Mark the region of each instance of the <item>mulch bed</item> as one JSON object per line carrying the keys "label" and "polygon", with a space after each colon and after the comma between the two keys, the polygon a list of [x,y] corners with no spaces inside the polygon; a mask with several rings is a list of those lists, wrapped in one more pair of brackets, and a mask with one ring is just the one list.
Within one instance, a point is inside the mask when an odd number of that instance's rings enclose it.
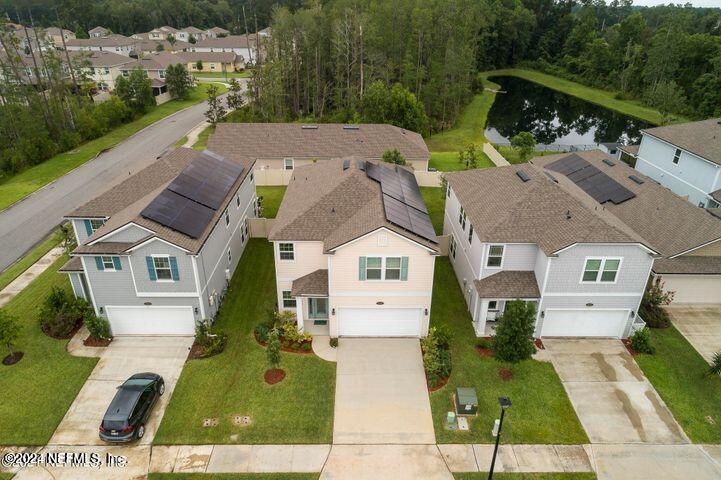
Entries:
{"label": "mulch bed", "polygon": [[284,370],[275,368],[277,369],[270,369],[266,371],[264,375],[264,379],[266,383],[272,385],[276,384],[280,382],[285,378],[286,374]]}
{"label": "mulch bed", "polygon": [[23,358],[24,354],[23,352],[16,352],[12,355],[7,355],[2,361],[3,365],[9,366],[17,363]]}
{"label": "mulch bed", "polygon": [[427,386],[430,393],[434,392],[441,389],[442,388],[448,383],[450,376],[450,374],[448,377],[442,378],[437,381],[435,385],[436,386],[431,385],[431,384],[427,377]]}
{"label": "mulch bed", "polygon": [[474,347],[481,357],[487,358],[491,358],[493,355],[493,350],[490,348],[482,348],[478,346]]}
{"label": "mulch bed", "polygon": [[83,346],[94,347],[106,347],[110,345],[112,339],[101,339],[95,338],[89,335],[83,342]]}
{"label": "mulch bed", "polygon": [[[288,343],[281,340],[281,351],[289,353],[304,354],[314,354],[312,347],[307,350],[300,348],[296,348],[292,346]],[[264,347],[268,346],[268,342],[263,342],[258,339],[256,334],[254,332],[253,336],[256,342],[260,345]],[[308,342],[303,342],[303,344],[312,345],[312,341],[306,341]]]}
{"label": "mulch bed", "polygon": [[82,326],[82,322],[79,322],[71,331],[68,335],[64,336],[55,336],[48,333],[45,329],[41,327],[41,329],[45,335],[52,338],[60,340],[71,339],[77,332]]}
{"label": "mulch bed", "polygon": [[205,355],[205,352],[202,346],[196,340],[191,347],[188,355],[187,360],[202,359],[209,358],[223,352],[218,352],[214,355]]}
{"label": "mulch bed", "polygon": [[539,338],[535,338],[534,340],[534,344],[538,350],[545,350],[545,347],[541,339]]}
{"label": "mulch bed", "polygon": [[510,381],[513,377],[513,373],[509,369],[502,367],[498,369],[498,374],[500,378],[504,381]]}
{"label": "mulch bed", "polygon": [[631,346],[631,344],[630,340],[626,339],[622,339],[622,342],[623,344],[626,348],[630,355],[634,356],[638,355],[638,351],[637,353]]}

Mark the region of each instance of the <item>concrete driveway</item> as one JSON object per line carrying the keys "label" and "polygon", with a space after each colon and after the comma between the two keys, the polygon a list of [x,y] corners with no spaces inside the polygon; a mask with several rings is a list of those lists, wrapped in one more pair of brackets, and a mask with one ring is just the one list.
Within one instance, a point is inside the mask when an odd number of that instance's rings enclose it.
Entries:
{"label": "concrete driveway", "polygon": [[435,439],[429,399],[423,367],[419,339],[363,338],[344,338],[339,341],[338,351],[333,444],[435,444]]}
{"label": "concrete driveway", "polygon": [[683,305],[666,307],[673,324],[684,336],[691,344],[707,361],[711,362],[713,355],[717,352],[721,351],[721,305],[700,305]]}
{"label": "concrete driveway", "polygon": [[658,394],[620,341],[605,339],[544,339],[544,344],[574,407],[578,416],[592,443],[607,443],[682,444],[690,442]]}
{"label": "concrete driveway", "polygon": [[163,376],[166,386],[165,393],[155,406],[146,427],[146,432],[139,444],[144,445],[151,444],[181,372],[193,341],[192,337],[127,337],[116,337],[104,353],[50,440],[49,445],[105,445],[98,437],[98,427],[107,408],[116,392],[116,388],[133,374],[144,372],[158,373]]}

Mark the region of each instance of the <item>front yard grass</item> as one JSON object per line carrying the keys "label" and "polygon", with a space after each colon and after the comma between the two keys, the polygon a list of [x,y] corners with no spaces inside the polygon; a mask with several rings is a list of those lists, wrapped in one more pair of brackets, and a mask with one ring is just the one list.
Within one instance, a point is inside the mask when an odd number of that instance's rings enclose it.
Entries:
{"label": "front yard grass", "polygon": [[[516,164],[527,163],[521,160],[520,153],[515,149],[509,146],[499,146],[501,145],[495,147],[500,154],[511,164]],[[529,159],[529,160],[535,157],[562,153],[564,152],[556,151],[536,150],[533,154]]]}
{"label": "front yard grass", "polygon": [[[198,87],[193,89],[189,98],[185,100],[172,100],[154,108],[141,117],[134,121],[118,127],[102,137],[89,141],[70,151],[59,154],[39,164],[14,175],[3,177],[0,181],[0,210],[4,209],[81,165],[92,159],[102,151],[113,147],[148,126],[172,114],[205,100],[207,88],[210,83],[200,83]],[[221,93],[225,92],[228,88],[221,84],[217,84]]]}
{"label": "front yard grass", "polygon": [[[62,256],[52,265],[6,305],[3,309],[17,317],[23,328],[16,348],[25,354],[20,362],[12,366],[0,365],[0,445],[43,445],[47,443],[97,362],[97,359],[73,357],[66,352],[67,340],[55,340],[43,334],[39,326],[36,315],[43,300],[54,286],[70,290],[70,284],[66,275],[56,272],[67,260],[68,256]],[[6,356],[3,346],[0,357]]]}
{"label": "front yard grass", "polygon": [[[280,367],[286,371],[287,377],[280,383],[270,387],[263,381],[263,374],[268,368],[265,349],[256,342],[252,335],[253,328],[276,304],[276,291],[272,245],[263,239],[251,239],[236,270],[216,323],[216,327],[228,334],[228,344],[223,354],[207,359],[190,361],[186,364],[155,439],[155,444],[300,444],[331,443],[332,435],[336,363],[327,362],[311,354],[283,353]],[[233,426],[232,417],[239,414],[251,416],[250,426]],[[206,428],[201,425],[204,418],[219,418],[219,426]]]}
{"label": "front yard grass", "polygon": [[263,197],[262,203],[263,211],[263,218],[275,218],[279,209],[280,205],[282,201],[287,187],[285,186],[256,186],[256,193],[259,197]]}
{"label": "front yard grass", "polygon": [[[498,480],[594,480],[598,478],[595,473],[563,473],[559,472],[555,473],[510,473],[500,472],[494,474],[494,478]],[[484,480],[488,478],[488,472],[482,473],[475,472],[473,473],[454,473],[454,480]]]}
{"label": "front yard grass", "polygon": [[199,71],[191,73],[196,78],[205,78],[224,79],[227,77],[228,79],[233,78],[249,78],[253,75],[248,71],[240,72],[209,72]]}
{"label": "front yard grass", "polygon": [[319,477],[319,473],[226,473],[222,474],[218,473],[214,474],[190,473],[150,473],[147,480],[317,480]]}
{"label": "front yard grass", "polygon": [[[454,335],[451,342],[452,372],[448,384],[430,396],[437,443],[492,443],[494,439],[491,434],[493,423],[499,414],[498,396],[508,396],[514,405],[506,412],[503,430],[503,443],[548,444],[583,444],[589,441],[564,390],[560,380],[551,364],[534,360],[525,361],[511,367],[514,376],[509,382],[499,379],[498,368],[504,365],[491,358],[482,358],[475,349],[476,338],[468,312],[450,260],[444,256],[436,259],[431,326],[444,325]],[[470,431],[451,431],[444,428],[447,411],[453,410],[452,395],[457,387],[472,387],[476,389],[479,403],[478,415],[470,419]]]}
{"label": "front yard grass", "polygon": [[[451,171],[458,171],[466,169],[464,165],[459,162],[458,157],[458,151],[437,152],[433,151],[431,154],[428,166],[433,167],[442,172]],[[484,152],[480,151],[479,154],[479,160],[477,168],[486,168],[496,166]]]}
{"label": "front yard grass", "polygon": [[704,359],[675,327],[664,329],[651,329],[652,343],[657,351],[652,355],[637,355],[635,359],[647,377],[691,440],[695,443],[704,443],[717,444],[721,442],[721,377],[712,377],[705,375],[709,365]]}
{"label": "front yard grass", "polygon": [[34,247],[22,257],[13,264],[6,268],[0,275],[0,291],[8,285],[53,248],[61,242],[61,236],[59,230],[55,230],[47,237]]}
{"label": "front yard grass", "polygon": [[437,235],[442,235],[443,231],[445,200],[446,199],[445,192],[441,187],[420,187],[422,196],[428,210],[431,221],[432,222]]}

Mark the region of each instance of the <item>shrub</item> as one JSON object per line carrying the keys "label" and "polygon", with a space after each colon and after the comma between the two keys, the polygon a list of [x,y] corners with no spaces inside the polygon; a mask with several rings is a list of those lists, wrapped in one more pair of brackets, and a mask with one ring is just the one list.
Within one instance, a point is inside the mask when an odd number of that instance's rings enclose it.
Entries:
{"label": "shrub", "polygon": [[281,359],[281,353],[280,349],[281,345],[278,332],[274,330],[270,335],[268,347],[266,349],[266,355],[268,364],[272,368],[276,368],[280,365]]}
{"label": "shrub", "polygon": [[383,162],[400,165],[405,165],[407,164],[406,160],[400,152],[396,148],[391,150],[387,150],[383,153],[382,158]]}
{"label": "shrub", "polygon": [[333,348],[337,348],[338,344],[338,338],[331,338],[329,341],[329,345]]}
{"label": "shrub", "polygon": [[86,318],[93,313],[87,302],[69,295],[66,290],[55,287],[49,294],[39,312],[39,321],[42,329],[46,334],[55,338],[67,338],[74,329]]}
{"label": "shrub", "polygon": [[450,335],[443,328],[431,327],[426,337],[421,339],[421,345],[423,356],[423,364],[430,384],[433,386],[437,385],[438,381],[449,376],[452,368],[451,354],[449,348]]}
{"label": "shrub", "polygon": [[495,357],[500,360],[511,363],[516,363],[522,360],[530,359],[535,351],[533,336],[535,325],[536,309],[534,303],[514,300],[506,303],[505,311],[499,320],[495,335],[492,342]]}
{"label": "shrub", "polygon": [[493,343],[492,339],[488,338],[480,338],[476,343],[476,347],[480,349],[492,349],[493,347]]}
{"label": "shrub", "polygon": [[630,342],[631,348],[638,353],[653,354],[655,350],[651,344],[650,331],[646,326],[644,328],[635,332],[630,338]]}
{"label": "shrub", "polygon": [[112,338],[109,321],[104,318],[94,314],[94,312],[90,312],[86,317],[84,322],[92,338],[106,340]]}
{"label": "shrub", "polygon": [[195,339],[197,343],[201,348],[202,352],[199,356],[203,358],[211,357],[220,353],[223,351],[227,343],[227,335],[219,331],[213,331],[209,325],[204,320],[196,328],[196,335]]}
{"label": "shrub", "polygon": [[266,343],[268,342],[271,329],[266,323],[260,323],[255,326],[254,332],[259,342]]}
{"label": "shrub", "polygon": [[472,89],[473,93],[478,94],[483,92],[484,90],[484,84],[483,77],[479,74],[474,77],[472,83]]}
{"label": "shrub", "polygon": [[673,300],[674,296],[674,292],[664,290],[664,283],[659,276],[649,281],[639,309],[639,313],[648,326],[652,328],[664,328],[670,326],[670,321],[667,313],[663,307],[670,304]]}
{"label": "shrub", "polygon": [[20,335],[21,327],[16,317],[3,310],[0,310],[0,345],[4,346],[8,350],[10,358],[15,355],[15,345]]}
{"label": "shrub", "polygon": [[708,370],[708,374],[713,376],[714,375],[721,375],[721,351],[714,353],[713,358]]}

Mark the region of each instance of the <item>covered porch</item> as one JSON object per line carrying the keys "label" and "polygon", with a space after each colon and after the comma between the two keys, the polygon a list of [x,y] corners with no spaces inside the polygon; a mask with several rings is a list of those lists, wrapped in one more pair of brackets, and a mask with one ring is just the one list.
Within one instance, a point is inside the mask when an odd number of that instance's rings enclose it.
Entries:
{"label": "covered porch", "polygon": [[539,303],[540,293],[534,271],[502,271],[480,280],[474,280],[474,285],[476,292],[476,300],[472,316],[474,330],[477,337],[486,337],[495,335],[495,331],[498,319],[502,316],[508,301],[520,299],[529,302]]}
{"label": "covered porch", "polygon": [[329,335],[329,328],[328,324],[329,316],[328,287],[328,273],[327,269],[319,269],[293,281],[291,289],[291,296],[295,298],[296,302],[296,314],[299,332],[306,332],[312,335]]}

